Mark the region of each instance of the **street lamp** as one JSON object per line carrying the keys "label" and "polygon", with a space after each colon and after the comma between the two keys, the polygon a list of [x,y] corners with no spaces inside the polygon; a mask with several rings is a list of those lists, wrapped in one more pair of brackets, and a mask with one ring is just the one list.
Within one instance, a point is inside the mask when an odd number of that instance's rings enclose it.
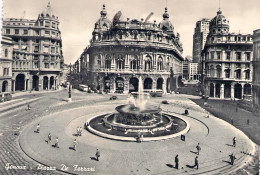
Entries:
{"label": "street lamp", "polygon": [[68,98],[68,102],[71,102],[72,101],[71,96],[71,85],[72,87],[71,82],[71,78],[72,80],[71,75],[71,62],[69,68],[70,66],[70,81],[69,85]]}

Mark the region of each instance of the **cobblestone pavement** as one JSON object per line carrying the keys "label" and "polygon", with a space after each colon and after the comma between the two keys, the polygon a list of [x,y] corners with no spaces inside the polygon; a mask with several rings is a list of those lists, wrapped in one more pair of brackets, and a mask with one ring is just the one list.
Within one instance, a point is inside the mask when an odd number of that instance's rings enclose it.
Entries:
{"label": "cobblestone pavement", "polygon": [[[18,139],[18,135],[21,130],[27,125],[32,122],[39,119],[44,116],[49,115],[55,112],[93,104],[104,103],[106,100],[109,104],[109,98],[111,95],[88,94],[74,90],[72,96],[73,94],[73,103],[66,103],[67,91],[63,91],[51,93],[27,94],[15,97],[13,103],[12,101],[6,104],[0,104],[0,174],[64,174],[56,171],[51,171],[37,170],[38,164],[37,162],[32,160],[25,155],[21,150],[19,146]],[[159,103],[162,99],[168,99],[170,100],[174,99],[172,102],[181,107],[188,107],[192,110],[199,110],[203,112],[203,110],[189,101],[190,100],[185,101],[182,95],[177,95],[173,97],[171,95],[164,98],[160,98],[156,99]],[[243,169],[237,171],[232,174],[253,174],[256,172],[249,167],[255,166],[255,162],[251,162]],[[6,170],[5,166],[8,162],[11,165],[16,165],[26,166],[26,170]],[[30,103],[32,108],[29,112],[25,110],[28,100],[33,100],[31,99],[36,99]],[[2,111],[9,106],[13,106],[8,110],[8,113]],[[122,100],[126,99],[126,96],[121,96],[120,94],[119,99]],[[21,103],[21,106],[16,107],[17,102]],[[132,174],[140,174],[134,170]],[[180,103],[177,99],[182,99]],[[147,170],[146,174],[150,174],[148,170]]]}

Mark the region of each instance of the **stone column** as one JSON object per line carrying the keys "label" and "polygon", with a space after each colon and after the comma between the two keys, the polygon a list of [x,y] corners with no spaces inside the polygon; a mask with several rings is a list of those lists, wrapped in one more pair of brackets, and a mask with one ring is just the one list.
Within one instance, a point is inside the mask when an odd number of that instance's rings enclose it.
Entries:
{"label": "stone column", "polygon": [[163,82],[162,89],[164,94],[168,93],[167,92],[166,86],[167,80],[166,78],[166,80],[164,79],[163,78]]}
{"label": "stone column", "polygon": [[224,84],[221,84],[220,87],[220,98],[223,99],[224,97]]}
{"label": "stone column", "polygon": [[50,78],[48,76],[48,81],[47,90],[51,89],[50,88],[49,85],[50,87]]}
{"label": "stone column", "polygon": [[214,96],[213,96],[215,99],[216,95],[216,83],[213,83],[214,87],[214,94],[213,92]]}
{"label": "stone column", "polygon": [[25,78],[24,83],[24,88],[25,92],[27,90],[27,86],[26,83],[27,85],[27,80]]}
{"label": "stone column", "polygon": [[16,83],[14,79],[13,81],[13,92],[17,91],[16,90]]}
{"label": "stone column", "polygon": [[234,99],[234,85],[235,84],[231,83],[231,98]]}
{"label": "stone column", "polygon": [[241,83],[242,90],[241,95],[242,100],[243,99],[244,91],[244,83]]}

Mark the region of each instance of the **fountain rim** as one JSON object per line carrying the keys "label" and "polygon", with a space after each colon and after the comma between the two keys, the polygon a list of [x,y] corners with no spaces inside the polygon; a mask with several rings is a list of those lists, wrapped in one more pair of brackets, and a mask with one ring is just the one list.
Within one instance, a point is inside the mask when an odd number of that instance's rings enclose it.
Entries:
{"label": "fountain rim", "polygon": [[[91,122],[90,121],[99,116],[93,116],[86,121],[85,126],[86,124],[86,129],[90,132],[98,136],[108,139],[116,140],[121,141],[125,141],[136,142],[136,138],[132,137],[117,136],[115,135],[108,134],[98,131],[90,126],[91,125],[87,125]],[[144,137],[143,140],[144,142],[155,141],[165,140],[175,138],[179,136],[184,135],[188,133],[190,129],[190,124],[183,116],[174,113],[174,114],[169,114],[172,115],[182,120],[186,123],[186,128],[183,130],[177,133],[169,135],[156,137]],[[168,114],[170,113],[164,113],[163,111],[163,115],[164,114],[170,115]],[[108,114],[110,113],[105,113]]]}

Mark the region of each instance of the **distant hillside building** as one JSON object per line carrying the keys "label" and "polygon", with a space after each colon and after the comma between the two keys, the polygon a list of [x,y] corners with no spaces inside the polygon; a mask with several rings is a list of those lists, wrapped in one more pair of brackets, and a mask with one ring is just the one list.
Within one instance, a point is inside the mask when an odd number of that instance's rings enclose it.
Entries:
{"label": "distant hillside building", "polygon": [[14,44],[13,55],[12,57],[13,63],[12,67],[13,71],[13,83],[12,91],[21,90],[39,90],[56,89],[59,84],[61,71],[64,62],[62,50],[62,46],[61,33],[59,29],[59,22],[58,17],[52,14],[50,2],[45,10],[45,11],[40,14],[36,20],[20,19],[11,18],[3,19],[2,35],[7,36],[12,38]]}
{"label": "distant hillside building", "polygon": [[90,45],[85,53],[89,55],[89,59],[88,82],[91,86],[101,90],[112,92],[122,92],[126,93],[134,91],[138,91],[139,84],[142,80],[143,87],[145,91],[161,90],[166,93],[177,88],[181,84],[182,72],[182,63],[183,59],[182,54],[183,50],[179,33],[175,34],[173,26],[169,19],[169,15],[166,8],[161,22],[157,25],[156,21],[152,22],[134,19],[132,20],[128,19],[124,21],[120,21],[120,12],[115,16],[113,21],[107,20],[107,13],[104,6],[99,19],[95,24],[92,39]]}
{"label": "distant hillside building", "polygon": [[219,10],[216,16],[211,20],[210,25],[210,32],[207,38],[206,43],[202,52],[203,58],[203,67],[205,71],[205,78],[203,82],[208,93],[210,97],[223,98],[236,98],[241,99],[245,96],[251,96],[252,82],[252,66],[251,62],[253,57],[253,47],[252,36],[249,34],[244,35],[240,34],[229,33],[229,21],[222,15],[222,11]]}

